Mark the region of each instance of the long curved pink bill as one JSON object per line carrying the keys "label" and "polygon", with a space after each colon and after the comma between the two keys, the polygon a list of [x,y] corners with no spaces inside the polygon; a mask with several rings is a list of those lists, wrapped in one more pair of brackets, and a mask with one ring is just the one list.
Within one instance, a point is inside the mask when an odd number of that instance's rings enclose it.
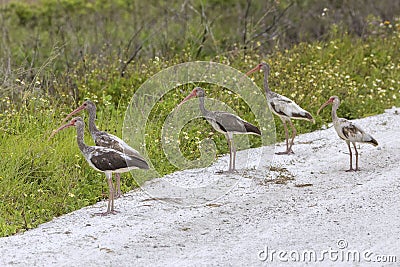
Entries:
{"label": "long curved pink bill", "polygon": [[322,105],[321,106],[318,110],[317,113],[318,116],[320,112],[320,111],[329,104],[332,102],[329,100]]}
{"label": "long curved pink bill", "polygon": [[253,73],[259,70],[260,70],[259,66],[256,66],[256,67],[252,69],[246,73],[246,76],[248,76]]}
{"label": "long curved pink bill", "polygon": [[193,97],[194,97],[197,95],[193,92],[191,93],[181,101],[179,105],[176,107],[180,108],[183,103],[184,103]]}
{"label": "long curved pink bill", "polygon": [[83,106],[81,106],[77,108],[69,114],[64,118],[63,123],[64,123],[70,118],[74,115],[78,113],[82,110],[85,109],[85,106],[81,105]]}
{"label": "long curved pink bill", "polygon": [[49,140],[56,134],[60,131],[66,128],[73,126],[73,124],[69,123],[67,124],[66,124],[62,126],[55,130],[53,130],[49,138],[47,139]]}

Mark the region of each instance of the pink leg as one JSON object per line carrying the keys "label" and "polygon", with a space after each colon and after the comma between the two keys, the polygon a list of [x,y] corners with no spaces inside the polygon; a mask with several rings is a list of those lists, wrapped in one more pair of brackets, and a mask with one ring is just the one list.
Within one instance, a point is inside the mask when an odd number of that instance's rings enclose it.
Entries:
{"label": "pink leg", "polygon": [[[227,133],[225,135],[227,140],[229,149],[230,157],[229,168],[227,172],[230,173],[235,172],[235,166],[236,150],[234,146],[233,138],[234,137]],[[224,171],[220,172],[218,173],[224,173],[222,172]]]}
{"label": "pink leg", "polygon": [[280,155],[285,155],[290,154],[289,151],[289,146],[288,135],[288,131],[287,127],[286,122],[285,120],[281,119],[282,120],[285,132],[286,142],[286,151],[284,152],[278,152],[275,154]]}
{"label": "pink leg", "polygon": [[235,172],[235,166],[236,150],[233,143],[233,137],[229,135],[231,134],[226,133],[225,136],[226,137],[229,149],[230,157],[229,163],[229,167],[228,171],[225,171],[221,170],[216,172],[217,174],[230,173]]}
{"label": "pink leg", "polygon": [[232,149],[232,144],[230,139],[227,135],[228,147],[229,147],[230,159],[228,172],[231,172],[232,170],[232,156],[233,158]]}
{"label": "pink leg", "polygon": [[233,160],[232,164],[233,166],[232,171],[236,171],[235,163],[236,159],[236,150],[233,139],[231,141],[231,145],[233,154],[233,158],[232,162]]}
{"label": "pink leg", "polygon": [[121,178],[120,173],[115,173],[116,181],[115,196],[115,198],[120,198],[118,197],[122,196],[121,185],[120,180]]}
{"label": "pink leg", "polygon": [[356,158],[356,169],[355,167],[354,171],[359,171],[360,170],[358,166],[358,153],[355,143],[353,143],[353,146],[355,150]]}
{"label": "pink leg", "polygon": [[348,146],[350,157],[350,167],[347,171],[346,169],[346,172],[350,172],[355,170],[352,168],[352,153],[350,145],[350,143],[351,142],[347,141],[346,142]]}
{"label": "pink leg", "polygon": [[296,138],[297,133],[296,129],[293,124],[291,120],[289,120],[292,130],[292,137],[290,145],[287,152],[289,153],[287,154],[294,154],[293,150],[292,152],[292,148],[294,141],[295,136]]}
{"label": "pink leg", "polygon": [[109,174],[106,173],[107,180],[109,188],[109,195],[107,211],[102,213],[95,213],[95,215],[98,215],[105,216],[109,214],[116,214],[117,211],[114,210],[114,188],[112,180],[112,175],[111,173]]}

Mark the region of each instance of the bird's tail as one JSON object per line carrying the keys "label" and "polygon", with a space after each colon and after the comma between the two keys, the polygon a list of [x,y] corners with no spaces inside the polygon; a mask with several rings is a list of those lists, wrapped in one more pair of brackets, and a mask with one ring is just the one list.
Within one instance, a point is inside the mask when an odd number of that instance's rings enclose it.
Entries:
{"label": "bird's tail", "polygon": [[305,116],[308,120],[314,124],[315,124],[315,120],[312,115],[308,112],[306,112]]}
{"label": "bird's tail", "polygon": [[246,122],[244,122],[244,126],[246,130],[248,133],[252,133],[257,135],[261,135],[261,132],[258,127],[255,126],[250,123]]}
{"label": "bird's tail", "polygon": [[369,143],[370,143],[375,146],[378,146],[378,142],[373,138],[372,139]]}
{"label": "bird's tail", "polygon": [[293,119],[306,120],[312,122],[314,125],[315,121],[315,120],[312,115],[308,112],[304,110],[301,111],[303,112],[296,113],[292,113],[292,117]]}
{"label": "bird's tail", "polygon": [[367,134],[367,136],[363,138],[365,139],[363,140],[365,143],[369,143],[373,145],[374,146],[378,146],[378,144],[377,140],[372,137],[372,136]]}

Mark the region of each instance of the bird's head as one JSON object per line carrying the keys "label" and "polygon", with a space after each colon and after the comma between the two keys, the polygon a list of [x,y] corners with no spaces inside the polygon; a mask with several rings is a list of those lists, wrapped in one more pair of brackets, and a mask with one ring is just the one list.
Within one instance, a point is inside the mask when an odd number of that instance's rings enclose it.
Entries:
{"label": "bird's head", "polygon": [[327,100],[329,101],[327,101],[322,105],[321,106],[317,112],[317,116],[323,108],[330,104],[339,105],[340,103],[339,97],[337,96],[332,96]]}
{"label": "bird's head", "polygon": [[194,97],[204,97],[205,95],[204,89],[200,87],[195,87],[197,88],[194,88],[190,94],[182,100],[182,102],[177,106],[180,106],[185,102]]}
{"label": "bird's head", "polygon": [[80,126],[84,126],[84,122],[82,118],[80,117],[76,117],[72,119],[71,120],[69,123],[63,125],[56,130],[53,130],[53,131],[49,138],[50,139],[56,134],[62,130],[73,126],[80,127]]}
{"label": "bird's head", "polygon": [[84,122],[82,118],[80,117],[76,117],[72,119],[69,124],[71,126],[84,126]]}
{"label": "bird's head", "polygon": [[67,116],[63,121],[64,122],[66,122],[69,118],[83,110],[86,109],[90,112],[94,112],[96,111],[96,107],[94,103],[92,101],[88,100],[87,99],[84,103],[69,114]]}
{"label": "bird's head", "polygon": [[257,71],[263,70],[261,71],[265,72],[268,76],[269,75],[270,69],[270,68],[269,64],[265,63],[266,62],[262,62],[260,63],[255,67],[246,73],[247,77],[248,76],[253,73]]}
{"label": "bird's head", "polygon": [[96,107],[94,103],[90,100],[87,100],[80,106],[84,108],[82,109],[89,109],[87,110],[92,109],[96,109]]}

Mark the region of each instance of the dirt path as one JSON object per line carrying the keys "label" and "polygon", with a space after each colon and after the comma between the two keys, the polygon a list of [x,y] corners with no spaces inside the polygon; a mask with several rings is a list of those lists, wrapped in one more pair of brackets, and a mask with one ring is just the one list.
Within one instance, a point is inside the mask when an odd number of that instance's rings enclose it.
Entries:
{"label": "dirt path", "polygon": [[[353,260],[360,256],[360,263],[354,264],[361,267],[368,261],[393,261],[394,258],[380,256],[396,256],[397,264],[400,263],[400,129],[400,110],[394,108],[383,114],[355,121],[363,128],[374,136],[380,144],[377,148],[364,144],[359,147],[361,172],[353,173],[343,172],[348,166],[347,145],[336,136],[333,128],[298,136],[294,148],[296,155],[274,157],[272,166],[274,171],[268,172],[268,165],[258,170],[249,169],[242,174],[226,175],[215,175],[215,169],[226,167],[227,157],[223,157],[213,166],[207,169],[178,172],[167,177],[150,181],[144,186],[145,192],[138,189],[127,194],[115,202],[120,213],[114,216],[100,217],[91,215],[106,208],[106,202],[102,202],[55,219],[23,234],[0,239],[0,266],[188,266],[217,265],[249,266],[286,265],[284,261],[300,260],[299,266],[316,259],[321,266],[334,265],[348,265],[347,255],[353,265]],[[165,186],[165,180],[172,184],[213,181],[205,192],[173,192]],[[214,200],[218,193],[217,187],[230,190],[224,197]],[[260,149],[239,152],[238,158],[243,158],[243,153],[258,154]],[[188,205],[200,200],[202,195],[205,204],[195,207]],[[147,193],[160,197],[163,201],[152,199]],[[382,266],[382,262],[376,263],[371,266]],[[275,148],[283,151],[282,145]]]}

